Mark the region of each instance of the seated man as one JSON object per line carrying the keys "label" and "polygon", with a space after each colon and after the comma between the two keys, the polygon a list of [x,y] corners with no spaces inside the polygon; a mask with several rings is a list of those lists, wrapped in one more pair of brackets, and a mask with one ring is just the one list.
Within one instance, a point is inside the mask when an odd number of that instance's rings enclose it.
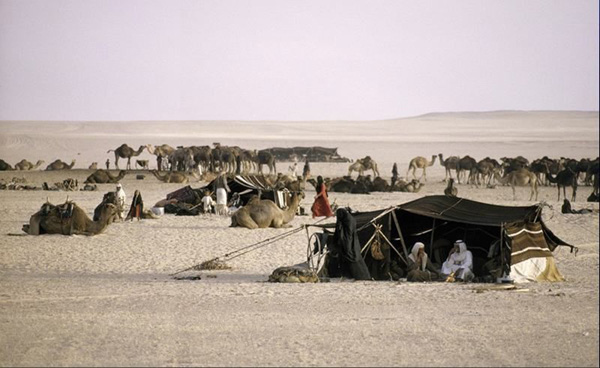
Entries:
{"label": "seated man", "polygon": [[470,281],[474,278],[473,269],[473,257],[471,252],[467,250],[466,242],[460,240],[455,241],[454,246],[447,259],[442,266],[442,273],[446,275],[454,274],[454,279],[465,281]]}
{"label": "seated man", "polygon": [[433,266],[424,250],[425,246],[422,242],[416,242],[414,245],[408,258],[407,281],[412,282],[439,281],[442,277],[437,269]]}
{"label": "seated man", "polygon": [[208,190],[206,190],[202,199],[201,198],[202,206],[202,212],[205,213],[212,213],[213,211],[214,203],[215,203],[210,194]]}

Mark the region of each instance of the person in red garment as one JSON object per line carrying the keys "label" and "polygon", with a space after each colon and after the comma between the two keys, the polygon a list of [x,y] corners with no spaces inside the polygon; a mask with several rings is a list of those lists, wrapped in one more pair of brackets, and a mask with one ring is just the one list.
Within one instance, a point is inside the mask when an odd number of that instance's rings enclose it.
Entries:
{"label": "person in red garment", "polygon": [[315,188],[317,193],[315,197],[315,200],[311,208],[313,218],[322,216],[329,217],[334,215],[331,209],[327,193],[326,185],[324,184],[322,176],[317,176],[317,184]]}

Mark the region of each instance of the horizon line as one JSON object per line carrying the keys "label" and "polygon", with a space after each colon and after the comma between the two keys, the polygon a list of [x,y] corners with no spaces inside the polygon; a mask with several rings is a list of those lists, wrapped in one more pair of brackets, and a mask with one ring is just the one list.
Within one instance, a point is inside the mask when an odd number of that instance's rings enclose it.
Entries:
{"label": "horizon line", "polygon": [[464,110],[462,111],[439,111],[424,113],[423,114],[392,118],[376,119],[346,120],[342,119],[338,120],[331,119],[327,120],[288,120],[266,119],[265,120],[257,119],[246,120],[240,119],[185,119],[173,120],[169,119],[157,120],[147,119],[121,120],[64,120],[52,119],[48,120],[36,119],[6,119],[0,120],[0,122],[51,122],[74,123],[99,122],[104,122],[108,123],[115,122],[203,122],[280,122],[300,123],[307,122],[346,122],[350,123],[371,122],[384,122],[389,121],[415,119],[430,116],[441,115],[464,114],[483,114],[506,113],[594,113],[598,114],[600,110],[471,110],[473,111]]}

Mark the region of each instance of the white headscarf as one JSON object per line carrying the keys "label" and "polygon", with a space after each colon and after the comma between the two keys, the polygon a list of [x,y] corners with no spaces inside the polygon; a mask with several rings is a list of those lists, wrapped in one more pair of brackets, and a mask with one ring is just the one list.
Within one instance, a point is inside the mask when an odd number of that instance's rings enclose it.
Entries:
{"label": "white headscarf", "polygon": [[452,254],[453,258],[454,261],[459,262],[463,262],[466,260],[467,256],[467,248],[466,243],[462,240],[456,240],[454,244],[459,246],[459,252],[456,252]]}
{"label": "white headscarf", "polygon": [[[424,249],[425,245],[421,242],[416,242],[413,246],[411,253],[408,258],[415,262],[417,261],[417,257],[419,249]],[[421,265],[420,266],[421,270],[425,270],[427,262],[427,255],[428,254],[424,253],[422,259]]]}

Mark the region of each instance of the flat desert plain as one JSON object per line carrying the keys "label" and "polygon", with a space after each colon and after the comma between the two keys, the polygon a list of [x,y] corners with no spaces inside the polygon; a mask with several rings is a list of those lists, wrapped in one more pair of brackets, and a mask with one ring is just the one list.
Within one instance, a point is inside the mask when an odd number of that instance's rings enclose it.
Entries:
{"label": "flat desert plain", "polygon": [[[455,283],[359,282],[347,279],[313,284],[282,284],[266,282],[273,269],[305,261],[308,235],[304,231],[229,261],[231,270],[185,272],[181,275],[200,275],[202,280],[177,280],[169,274],[289,230],[230,228],[229,217],[212,215],[186,216],[163,215],[160,219],[113,223],[100,236],[14,236],[47,199],[54,204],[64,203],[67,195],[91,215],[105,192],[113,190],[115,184],[100,184],[97,192],[0,190],[0,366],[598,366],[598,279],[598,203],[585,202],[592,189],[581,184],[574,207],[596,210],[586,215],[561,214],[556,187],[541,187],[538,202],[547,202],[542,218],[557,236],[580,249],[576,256],[563,246],[555,251],[557,266],[567,281],[560,283],[534,283],[519,285],[519,290],[474,292],[474,284]],[[508,112],[431,114],[413,118],[367,122],[0,122],[0,157],[12,165],[24,158],[30,161],[46,160],[40,171],[0,171],[0,179],[24,178],[31,184],[54,183],[70,177],[82,181],[92,172],[86,168],[95,160],[102,169],[107,158],[115,159],[108,151],[124,143],[136,148],[141,144],[210,145],[214,142],[253,149],[299,146],[338,147],[339,155],[353,159],[369,155],[378,162],[381,175],[388,180],[395,161],[402,177],[414,156],[450,155],[499,158],[521,155],[527,158],[596,158],[598,154],[598,112]],[[438,161],[428,168],[426,185],[417,193],[330,194],[330,200],[358,211],[386,208],[424,196],[443,193],[445,171]],[[488,188],[458,185],[459,197],[500,205],[530,205],[528,188],[518,188],[516,201],[509,187]],[[140,190],[147,208],[183,185],[162,183],[146,172],[145,180],[135,180],[140,171],[132,171],[121,182],[130,201],[135,189]],[[311,163],[312,174],[333,177],[346,174],[349,163]],[[56,159],[77,163],[72,171],[44,172],[45,166]],[[291,223],[293,228],[316,221],[309,216],[297,216]],[[315,192],[309,185],[301,205],[308,210]],[[152,169],[157,163],[146,150],[137,158],[150,160]],[[277,168],[284,173],[291,163],[279,162]],[[193,188],[207,184],[193,180]]]}

